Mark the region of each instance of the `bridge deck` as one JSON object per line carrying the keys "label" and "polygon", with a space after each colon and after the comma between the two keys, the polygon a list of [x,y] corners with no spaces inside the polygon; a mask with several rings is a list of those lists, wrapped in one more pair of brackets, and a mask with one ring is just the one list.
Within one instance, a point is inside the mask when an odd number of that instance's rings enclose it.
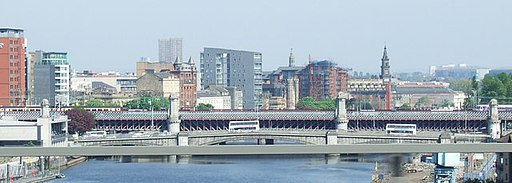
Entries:
{"label": "bridge deck", "polygon": [[[201,121],[212,120],[244,120],[251,119],[274,120],[326,120],[330,121],[335,119],[334,111],[298,111],[262,111],[258,112],[250,111],[237,111],[229,112],[207,111],[180,111],[181,115],[181,120],[197,120]],[[349,120],[384,120],[388,121],[392,120],[399,121],[415,120],[432,121],[474,120],[487,120],[487,112],[469,111],[384,111],[348,111],[347,113]],[[102,112],[93,112],[98,120],[149,120],[152,118],[155,120],[163,120],[167,119],[167,112],[165,111],[137,111],[124,111],[112,112],[104,111]],[[39,112],[28,111],[26,112],[6,112],[5,115],[14,116],[21,120],[34,120],[39,116]],[[501,120],[512,120],[512,112],[500,112],[499,115]],[[61,114],[61,112],[52,112],[53,116]]]}
{"label": "bridge deck", "polygon": [[251,155],[274,154],[336,154],[359,153],[424,153],[447,152],[460,153],[458,152],[471,153],[484,153],[507,152],[512,152],[512,145],[505,143],[485,143],[481,144],[395,144],[391,145],[387,144],[363,144],[341,145],[283,145],[261,146],[185,146],[136,147],[138,146],[124,147],[120,146],[114,147],[5,147],[0,149],[0,156],[47,156],[51,155],[62,156],[96,156],[127,155]]}

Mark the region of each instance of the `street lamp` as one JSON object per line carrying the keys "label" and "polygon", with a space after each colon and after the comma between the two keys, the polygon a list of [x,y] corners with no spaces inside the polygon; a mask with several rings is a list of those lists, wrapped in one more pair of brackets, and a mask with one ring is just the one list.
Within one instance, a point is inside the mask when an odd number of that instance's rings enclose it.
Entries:
{"label": "street lamp", "polygon": [[153,114],[153,110],[152,101],[151,98],[148,102],[150,106],[151,112],[151,128],[150,126],[151,130],[152,131],[153,131],[154,125]]}

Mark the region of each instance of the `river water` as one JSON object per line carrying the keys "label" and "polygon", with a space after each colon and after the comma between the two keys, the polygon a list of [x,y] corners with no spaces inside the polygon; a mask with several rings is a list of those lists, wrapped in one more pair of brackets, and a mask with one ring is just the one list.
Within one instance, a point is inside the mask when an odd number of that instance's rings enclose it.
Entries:
{"label": "river water", "polygon": [[321,155],[266,155],[264,156],[195,156],[162,161],[162,159],[135,158],[129,163],[122,163],[118,160],[107,159],[105,160],[90,160],[76,166],[70,168],[65,171],[66,178],[54,180],[50,182],[72,182],[83,183],[106,182],[207,182],[215,183],[240,182],[244,183],[271,182],[310,183],[317,182],[328,183],[332,182],[341,183],[345,182],[349,183],[366,182],[370,182],[372,176],[375,170],[375,160],[380,158],[369,158],[365,157],[347,158],[346,156],[336,157],[328,157]]}

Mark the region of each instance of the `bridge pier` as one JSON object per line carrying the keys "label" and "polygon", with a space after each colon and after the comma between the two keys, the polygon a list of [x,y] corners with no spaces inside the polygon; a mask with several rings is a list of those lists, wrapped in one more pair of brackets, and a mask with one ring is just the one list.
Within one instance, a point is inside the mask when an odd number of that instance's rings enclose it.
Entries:
{"label": "bridge pier", "polygon": [[345,100],[347,99],[347,94],[343,92],[339,92],[337,97],[336,100],[336,107],[335,116],[336,130],[339,131],[348,131],[348,123],[349,121],[347,115],[346,104]]}
{"label": "bridge pier", "polygon": [[492,99],[489,104],[489,111],[487,121],[487,132],[491,137],[490,141],[495,141],[500,138],[501,138],[501,129],[500,124],[501,126],[501,121],[499,120],[498,109],[497,99]]}
{"label": "bridge pier", "polygon": [[178,140],[177,141],[177,146],[189,146],[189,139],[188,134],[184,133],[181,133],[177,135]]}
{"label": "bridge pier", "polygon": [[[178,134],[180,131],[180,122],[181,122],[179,114],[179,98],[177,97],[173,97],[173,95],[172,93],[169,97],[169,106],[168,117],[169,129],[168,131],[172,134]],[[180,94],[174,94],[174,95],[178,96]]]}
{"label": "bridge pier", "polygon": [[128,163],[132,162],[132,156],[120,156],[119,162],[124,163]]}
{"label": "bridge pier", "polygon": [[270,145],[274,144],[274,139],[258,139],[258,145]]}
{"label": "bridge pier", "polygon": [[339,154],[326,154],[325,157],[325,164],[337,164],[341,159],[341,155]]}

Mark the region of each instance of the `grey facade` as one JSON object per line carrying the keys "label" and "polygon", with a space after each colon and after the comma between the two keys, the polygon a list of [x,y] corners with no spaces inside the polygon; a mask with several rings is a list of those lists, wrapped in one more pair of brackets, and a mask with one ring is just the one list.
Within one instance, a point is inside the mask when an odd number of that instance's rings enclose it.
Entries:
{"label": "grey facade", "polygon": [[33,75],[28,77],[27,85],[29,90],[31,90],[28,94],[28,104],[36,104],[44,99],[49,99],[49,105],[53,107],[69,106],[70,80],[70,72],[67,53],[63,52],[45,52],[38,50],[35,52],[30,53],[31,60],[28,67],[28,73]]}
{"label": "grey facade", "polygon": [[34,70],[34,92],[33,90],[34,96],[34,101],[41,101],[44,99],[48,99],[49,103],[50,101],[50,106],[55,106],[55,79],[48,79],[51,78],[55,78],[55,68],[51,65],[35,65]]}
{"label": "grey facade", "polygon": [[201,87],[201,89],[207,88],[210,85],[218,85],[235,87],[242,91],[243,95],[243,109],[255,109],[255,107],[261,105],[260,102],[262,91],[262,54],[257,52],[235,50],[216,48],[204,48],[204,50],[200,56]]}
{"label": "grey facade", "polygon": [[159,39],[159,62],[164,62],[169,63],[173,62],[176,58],[176,57],[183,58],[182,55],[182,45],[183,39],[181,38],[170,38],[168,39]]}

